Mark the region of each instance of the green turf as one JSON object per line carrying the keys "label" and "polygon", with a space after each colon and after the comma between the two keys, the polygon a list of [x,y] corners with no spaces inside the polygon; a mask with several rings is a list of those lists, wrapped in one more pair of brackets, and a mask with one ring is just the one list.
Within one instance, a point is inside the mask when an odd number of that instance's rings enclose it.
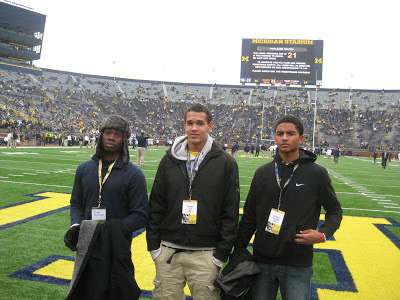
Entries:
{"label": "green turf", "polygon": [[[64,299],[69,287],[54,284],[11,278],[10,274],[32,265],[52,255],[74,256],[63,244],[63,236],[69,225],[69,209],[22,224],[0,230],[0,299]],[[0,207],[11,205],[35,199],[24,195],[47,191],[71,193],[76,166],[93,156],[94,149],[66,148],[58,147],[9,149],[2,147],[0,151]],[[373,165],[372,159],[364,158],[340,157],[338,165],[322,156],[316,161],[328,169],[335,189],[347,216],[362,216],[391,218],[400,224],[400,186],[398,182],[400,175],[399,162],[390,162],[384,171],[380,165]],[[241,151],[237,160],[239,166],[241,205],[243,207],[255,170],[260,166],[272,160],[268,153],[266,159],[258,158],[244,158]],[[337,282],[328,257],[325,253],[316,253],[313,282],[333,285]],[[146,152],[145,165],[141,168],[146,176],[148,191],[150,193],[159,162],[167,147],[153,147]],[[385,205],[366,196],[369,192],[385,200],[390,200],[393,205]],[[395,236],[400,237],[400,227],[387,227]],[[131,161],[136,164],[136,151],[131,149]],[[362,191],[356,189],[363,186]]]}

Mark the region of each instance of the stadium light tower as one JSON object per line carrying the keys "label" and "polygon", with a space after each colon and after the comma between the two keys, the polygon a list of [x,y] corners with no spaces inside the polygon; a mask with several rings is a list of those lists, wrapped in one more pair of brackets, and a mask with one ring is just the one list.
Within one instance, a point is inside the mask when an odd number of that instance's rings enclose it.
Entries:
{"label": "stadium light tower", "polygon": [[315,96],[315,100],[313,104],[314,104],[314,112],[313,129],[313,137],[312,148],[314,152],[315,144],[315,140],[316,122],[317,104],[317,99],[318,83],[318,70],[316,70],[316,83]]}
{"label": "stadium light tower", "polygon": [[263,136],[263,127],[264,117],[263,119],[264,115],[264,103],[261,105],[263,105],[262,108],[262,121],[261,128],[260,139],[260,143],[262,142]]}

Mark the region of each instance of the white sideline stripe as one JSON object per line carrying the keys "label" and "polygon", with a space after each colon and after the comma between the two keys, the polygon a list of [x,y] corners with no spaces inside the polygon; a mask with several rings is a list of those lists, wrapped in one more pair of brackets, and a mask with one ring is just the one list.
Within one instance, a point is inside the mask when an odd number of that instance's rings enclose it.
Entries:
{"label": "white sideline stripe", "polygon": [[[50,165],[60,165],[60,163],[43,162],[26,161],[20,161],[4,160],[0,160],[0,162],[5,162],[22,163],[28,163],[33,164],[33,163],[45,165],[49,164]],[[63,164],[66,165],[76,166],[76,164]]]}
{"label": "white sideline stripe", "polygon": [[[350,208],[346,208],[342,207],[343,210],[352,210],[361,211],[376,212],[393,213],[400,213],[400,211],[392,211],[376,210],[366,209]],[[391,207],[385,206],[385,208],[399,208],[397,207]]]}
{"label": "white sideline stripe", "polygon": [[35,175],[35,176],[39,174],[29,173],[22,173],[25,175]]}
{"label": "white sideline stripe", "polygon": [[9,183],[21,184],[28,185],[45,186],[53,187],[70,188],[72,189],[72,186],[62,186],[56,185],[42,184],[34,183],[20,182],[12,181],[0,180],[0,182]]}
{"label": "white sideline stripe", "polygon": [[28,169],[16,168],[4,167],[0,167],[0,169],[14,170],[25,171],[46,171],[44,170]]}
{"label": "white sideline stripe", "polygon": [[[382,187],[382,185],[377,185],[367,184],[363,184],[363,186],[374,187]],[[349,185],[349,183],[345,182],[335,182],[334,184],[338,185],[340,184],[344,185],[343,184]],[[386,186],[384,187],[395,188],[399,188],[398,184],[397,186]]]}
{"label": "white sideline stripe", "polygon": [[[359,211],[376,212],[393,213],[400,213],[400,211],[392,211],[376,210],[366,209],[350,208],[346,208],[342,207],[343,210],[354,210]],[[393,208],[397,209],[400,207],[395,207],[383,206],[386,208]],[[240,203],[245,203],[244,199],[243,201],[240,201]]]}

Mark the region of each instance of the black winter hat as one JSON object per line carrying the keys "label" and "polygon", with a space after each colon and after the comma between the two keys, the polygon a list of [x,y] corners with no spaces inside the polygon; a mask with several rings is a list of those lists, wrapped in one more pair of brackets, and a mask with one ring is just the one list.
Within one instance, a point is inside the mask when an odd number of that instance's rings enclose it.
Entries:
{"label": "black winter hat", "polygon": [[104,130],[107,129],[114,129],[120,131],[123,135],[122,155],[123,163],[126,164],[129,162],[129,158],[128,139],[131,133],[130,130],[129,125],[127,121],[121,117],[116,115],[111,115],[103,119],[100,125],[99,132],[100,130],[100,135],[96,150],[96,154],[98,158],[102,158],[104,150],[102,139]]}

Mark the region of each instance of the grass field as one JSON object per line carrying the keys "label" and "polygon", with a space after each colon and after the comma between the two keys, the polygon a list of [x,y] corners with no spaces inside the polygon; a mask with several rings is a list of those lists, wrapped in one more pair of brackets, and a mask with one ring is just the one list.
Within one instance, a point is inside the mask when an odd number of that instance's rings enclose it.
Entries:
{"label": "grass field", "polygon": [[[69,195],[72,191],[75,169],[81,163],[90,159],[95,149],[67,147],[24,148],[10,149],[1,147],[0,155],[0,299],[64,299],[67,293],[69,281],[72,275],[74,253],[64,246],[63,239],[64,234],[69,227]],[[332,239],[315,247],[314,272],[312,291],[312,299],[400,299],[399,281],[400,275],[400,169],[398,161],[390,162],[384,171],[380,165],[373,165],[372,159],[357,157],[340,157],[338,165],[324,156],[320,156],[317,162],[327,168],[344,211],[344,218],[341,226]],[[145,235],[141,232],[133,239],[132,250],[138,284],[143,290],[143,299],[151,298],[152,281],[155,271],[150,255],[146,251]],[[271,160],[267,153],[267,159],[238,157],[242,207],[246,198],[254,172],[261,165]],[[148,190],[150,192],[160,159],[165,153],[166,147],[153,147],[146,152],[145,165],[142,169],[146,177]],[[136,151],[131,150],[131,162],[136,163]]]}

